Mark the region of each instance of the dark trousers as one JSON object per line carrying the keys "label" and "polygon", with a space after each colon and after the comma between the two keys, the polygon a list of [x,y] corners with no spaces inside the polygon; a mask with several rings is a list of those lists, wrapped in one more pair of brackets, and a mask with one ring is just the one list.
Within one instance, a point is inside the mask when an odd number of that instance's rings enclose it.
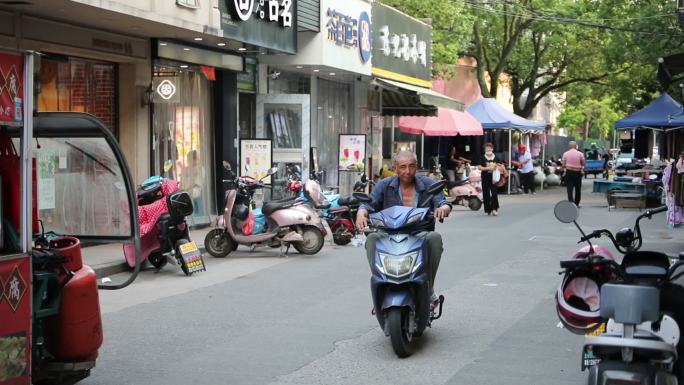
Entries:
{"label": "dark trousers", "polygon": [[528,191],[534,193],[535,191],[534,171],[530,171],[532,172],[525,173],[521,173],[521,181],[522,187],[525,193],[528,193]]}
{"label": "dark trousers", "polygon": [[[427,271],[430,273],[430,283],[429,288],[433,289],[436,275],[440,263],[443,250],[443,244],[441,235],[436,232],[428,232],[425,237],[425,241],[427,245],[428,254],[426,260],[428,267]],[[365,245],[367,253],[367,257],[370,267],[372,263],[376,248],[376,242],[387,234],[380,232],[370,233],[366,238],[366,242]]]}
{"label": "dark trousers", "polygon": [[482,180],[483,197],[484,203],[484,211],[488,214],[494,210],[499,210],[498,193],[497,188],[492,181],[491,172],[490,175],[483,175]]}
{"label": "dark trousers", "polygon": [[[567,169],[565,178],[568,198],[569,201],[573,202],[577,205],[579,205],[581,198],[582,173],[578,171],[568,170]],[[574,197],[572,196],[574,191]]]}

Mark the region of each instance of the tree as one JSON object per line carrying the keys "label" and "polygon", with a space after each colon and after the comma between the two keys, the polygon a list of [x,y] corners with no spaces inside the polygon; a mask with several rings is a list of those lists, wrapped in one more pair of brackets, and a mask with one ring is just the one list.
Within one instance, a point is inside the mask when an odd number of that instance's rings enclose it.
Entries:
{"label": "tree", "polygon": [[672,5],[667,2],[648,0],[632,2],[581,0],[570,2],[559,0],[491,0],[484,2],[473,0],[469,3],[475,18],[473,25],[472,42],[467,54],[476,59],[478,79],[484,97],[496,97],[501,74],[509,74],[515,113],[528,117],[547,93],[568,91],[573,84],[590,83],[596,88],[614,88],[613,93],[623,97],[612,99],[615,104],[624,107],[640,93],[639,88],[644,87],[648,93],[655,84],[655,59],[673,50],[674,42],[680,44],[684,35],[677,29],[674,14],[666,14]]}
{"label": "tree", "polygon": [[558,118],[558,125],[568,129],[568,134],[585,139],[591,138],[604,140],[609,138],[613,131],[614,123],[626,115],[621,111],[615,110],[613,100],[608,97],[600,100],[592,99],[586,99],[582,101],[577,105],[570,105],[565,108]]}

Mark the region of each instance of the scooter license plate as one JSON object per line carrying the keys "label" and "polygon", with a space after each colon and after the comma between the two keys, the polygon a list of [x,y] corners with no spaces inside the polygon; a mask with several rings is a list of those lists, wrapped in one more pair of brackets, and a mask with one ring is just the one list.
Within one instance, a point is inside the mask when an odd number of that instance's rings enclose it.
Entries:
{"label": "scooter license plate", "polygon": [[[585,346],[582,352],[581,366],[581,370],[584,371],[589,368],[596,365],[600,362],[600,358],[596,357],[591,346]],[[606,332],[606,323],[602,323],[597,329],[592,332],[585,334],[586,337],[598,336]]]}
{"label": "scooter license plate", "polygon": [[179,250],[189,273],[192,273],[206,270],[202,256],[195,242],[193,241],[188,243],[180,245]]}

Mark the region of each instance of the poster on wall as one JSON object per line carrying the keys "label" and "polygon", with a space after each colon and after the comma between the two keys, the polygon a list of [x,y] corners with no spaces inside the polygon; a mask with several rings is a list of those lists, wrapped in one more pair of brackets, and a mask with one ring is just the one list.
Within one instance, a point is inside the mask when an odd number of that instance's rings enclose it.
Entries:
{"label": "poster on wall", "polygon": [[29,384],[30,358],[30,340],[31,310],[30,306],[32,297],[30,289],[30,258],[24,257],[0,260],[0,318],[3,322],[0,322],[0,385]]}
{"label": "poster on wall", "polygon": [[23,100],[23,57],[19,55],[0,53],[0,123],[17,123],[23,120],[22,112]]}
{"label": "poster on wall", "polygon": [[[273,163],[272,158],[272,139],[240,139],[240,176],[250,176],[256,179],[260,179],[266,176]],[[267,184],[271,183],[270,175],[263,180]]]}
{"label": "poster on wall", "polygon": [[365,163],[366,155],[365,151],[366,143],[366,135],[362,134],[340,134],[339,139],[339,152],[338,171],[356,171],[361,172],[365,171]]}

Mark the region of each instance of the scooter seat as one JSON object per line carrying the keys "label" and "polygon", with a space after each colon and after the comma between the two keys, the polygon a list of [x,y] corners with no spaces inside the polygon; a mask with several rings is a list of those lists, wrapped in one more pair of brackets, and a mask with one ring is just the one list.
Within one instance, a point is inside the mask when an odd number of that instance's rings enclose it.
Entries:
{"label": "scooter seat", "polygon": [[360,203],[355,197],[351,196],[348,196],[344,197],[340,197],[338,201],[339,205],[344,206],[351,206],[360,204]]}
{"label": "scooter seat", "polygon": [[470,183],[469,177],[464,179],[452,182],[448,182],[447,185],[447,186],[450,190],[451,188],[461,186]]}
{"label": "scooter seat", "polygon": [[265,215],[269,215],[278,210],[289,208],[293,206],[296,202],[296,197],[292,197],[283,199],[270,201],[264,204],[262,208],[262,213]]}

